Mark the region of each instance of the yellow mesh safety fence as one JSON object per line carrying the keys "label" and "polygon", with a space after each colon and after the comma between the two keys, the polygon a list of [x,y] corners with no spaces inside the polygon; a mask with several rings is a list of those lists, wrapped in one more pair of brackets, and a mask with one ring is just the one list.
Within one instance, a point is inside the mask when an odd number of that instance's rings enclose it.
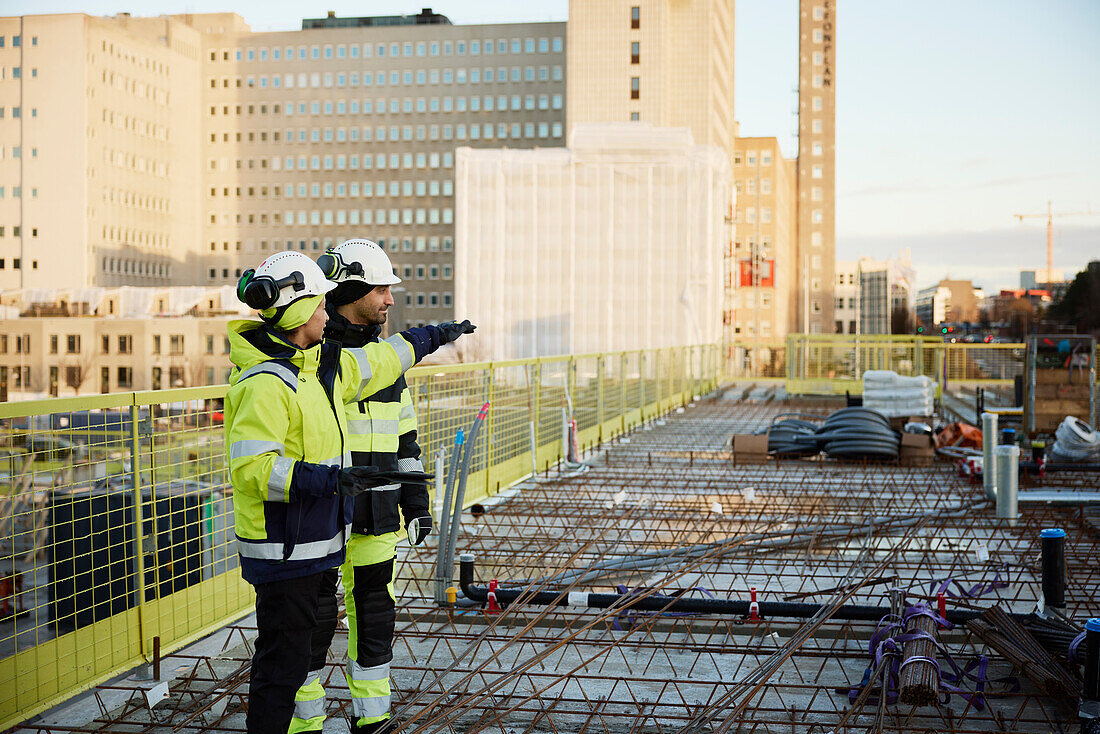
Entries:
{"label": "yellow mesh safety fence", "polygon": [[[162,653],[169,653],[252,611],[253,589],[241,579],[234,539],[232,494],[225,465],[221,405],[227,386],[0,403],[0,731],[122,672],[152,660],[155,640]],[[407,375],[419,422],[419,441],[427,470],[435,471],[438,450],[452,451],[457,430],[467,431],[484,402],[492,404],[470,463],[465,505],[474,503],[557,461],[565,454],[563,421],[576,420],[576,445],[583,450],[718,386],[721,349],[715,345],[654,351],[556,357],[508,362],[416,367]]]}
{"label": "yellow mesh safety fence", "polygon": [[[170,652],[252,611],[252,588],[240,579],[234,538],[232,498],[224,458],[221,404],[226,385],[163,391],[123,393],[0,404],[0,731],[151,658],[156,638],[163,653]],[[407,375],[419,425],[419,440],[426,469],[435,472],[440,451],[452,452],[458,430],[467,432],[483,403],[491,403],[470,463],[465,505],[476,503],[567,456],[567,423],[577,422],[572,441],[581,452],[731,381],[782,382],[790,394],[858,394],[866,369],[890,369],[905,375],[927,374],[940,384],[1004,386],[1023,373],[1024,344],[948,344],[937,338],[909,337],[792,335],[783,343],[747,343],[566,356],[503,362],[416,367]]]}

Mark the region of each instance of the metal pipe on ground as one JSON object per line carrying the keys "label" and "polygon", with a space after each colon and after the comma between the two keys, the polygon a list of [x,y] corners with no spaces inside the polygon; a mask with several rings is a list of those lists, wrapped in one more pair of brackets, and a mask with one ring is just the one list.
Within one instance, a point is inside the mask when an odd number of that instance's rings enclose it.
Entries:
{"label": "metal pipe on ground", "polygon": [[[505,605],[512,603],[522,595],[525,604],[602,609],[621,607],[625,610],[640,611],[745,616],[749,614],[750,601],[721,599],[672,597],[654,594],[641,598],[612,594],[582,592],[532,591],[528,588],[498,588],[494,592],[498,603]],[[759,614],[764,617],[807,619],[819,613],[824,607],[819,604],[784,602],[759,602]],[[474,585],[475,558],[473,554],[465,553],[460,556],[460,587],[467,598],[477,602],[485,602],[488,596],[489,587]],[[831,616],[836,619],[866,621],[878,621],[891,613],[891,607],[854,605],[843,605]],[[954,624],[960,624],[981,616],[982,610],[947,610],[946,619]],[[1021,619],[1028,615],[1014,615]]]}
{"label": "metal pipe on ground", "polygon": [[1044,612],[1065,612],[1065,548],[1066,532],[1059,528],[1048,528],[1040,532],[1042,559],[1042,587]]}
{"label": "metal pipe on ground", "polygon": [[455,435],[455,440],[450,459],[450,465],[446,474],[445,491],[441,511],[439,537],[435,577],[434,599],[436,603],[441,605],[446,603],[446,588],[450,581],[451,569],[445,563],[452,533],[451,522],[451,507],[457,470],[461,457],[464,441],[464,433],[460,428]]}
{"label": "metal pipe on ground", "polygon": [[[757,533],[744,536],[742,542],[721,553],[717,557],[726,557],[739,553],[756,553],[797,548],[831,539],[842,538],[873,527],[877,529],[910,527],[925,519],[958,517],[986,505],[982,502],[927,514],[904,516],[876,516],[866,523],[824,527],[802,527],[795,531],[784,533]],[[585,583],[617,572],[641,571],[708,554],[717,548],[728,545],[727,540],[718,542],[666,549],[598,562],[585,568],[560,573],[543,579],[520,581],[514,583],[552,583],[562,585]]]}
{"label": "metal pipe on ground", "polygon": [[490,405],[487,401],[481,408],[475,418],[469,430],[468,438],[465,443],[459,474],[458,484],[454,501],[453,511],[446,555],[443,562],[443,575],[448,585],[453,577],[454,556],[456,551],[458,533],[460,526],[466,488],[470,466],[476,449],[476,444],[480,429],[487,415]]}

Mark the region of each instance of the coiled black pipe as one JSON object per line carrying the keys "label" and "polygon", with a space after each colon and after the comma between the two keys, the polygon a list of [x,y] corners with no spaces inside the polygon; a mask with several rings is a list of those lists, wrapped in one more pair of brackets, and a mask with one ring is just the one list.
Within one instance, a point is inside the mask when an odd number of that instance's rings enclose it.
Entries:
{"label": "coiled black pipe", "polygon": [[823,451],[830,457],[845,458],[898,458],[900,440],[897,433],[891,427],[887,418],[876,411],[860,407],[848,407],[836,411],[827,417],[821,427],[817,429],[815,436]]}
{"label": "coiled black pipe", "polygon": [[794,418],[789,418],[773,422],[768,431],[768,453],[780,457],[794,457],[809,456],[819,453],[820,449],[815,433],[818,425],[805,420]]}
{"label": "coiled black pipe", "polygon": [[[616,607],[640,611],[666,612],[745,616],[749,614],[750,601],[704,598],[673,597],[654,594],[644,597],[630,597],[621,595],[583,592],[531,591],[525,588],[499,588],[494,592],[498,603],[502,605],[510,604],[523,595],[524,603],[533,605],[580,606],[605,609]],[[759,602],[759,614],[764,617],[807,619],[814,616],[822,609],[823,605],[808,603],[778,602]],[[473,584],[475,557],[471,554],[461,554],[460,559],[460,587],[467,598],[477,602],[484,602],[488,599],[489,588]],[[890,607],[843,605],[831,616],[836,619],[870,621],[879,621],[891,613]],[[946,620],[954,624],[961,624],[981,616],[983,610],[947,610]],[[1013,614],[1017,619],[1024,619],[1029,615]]]}

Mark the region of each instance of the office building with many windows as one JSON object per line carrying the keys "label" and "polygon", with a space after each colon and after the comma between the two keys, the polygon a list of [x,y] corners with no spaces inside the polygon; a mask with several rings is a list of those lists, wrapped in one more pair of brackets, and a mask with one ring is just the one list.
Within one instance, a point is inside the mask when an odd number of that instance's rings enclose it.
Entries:
{"label": "office building with many windows", "polygon": [[778,140],[773,137],[736,137],[732,164],[735,192],[735,205],[733,209],[734,236],[727,249],[725,308],[723,315],[724,333],[727,342],[783,342],[788,332],[799,330],[796,321],[801,275],[796,263],[797,239],[796,182],[795,161],[783,157]]}
{"label": "office building with many windows", "polygon": [[314,255],[350,236],[370,236],[386,248],[405,287],[402,315],[409,324],[443,320],[453,315],[454,221],[454,151],[457,146],[527,148],[562,145],[565,81],[564,23],[458,26],[425,10],[421,15],[383,19],[330,18],[304,21],[302,31],[253,34],[239,22],[225,29],[196,19],[203,41],[204,112],[203,233],[206,283],[231,282],[268,253],[291,248]]}
{"label": "office building with many windows", "polygon": [[139,19],[123,14],[109,19],[77,14],[0,17],[0,289],[133,285],[156,286],[195,282],[198,277],[200,145],[199,33],[181,20],[165,17]]}
{"label": "office building with many windows", "polygon": [[797,163],[798,219],[798,246],[796,254],[799,271],[803,273],[803,297],[799,303],[798,329],[807,333],[828,333],[835,330],[833,285],[835,266],[835,107],[836,0],[799,0],[799,87],[798,100],[799,147]]}
{"label": "office building with many windows", "polygon": [[[453,316],[454,238],[454,150],[458,146],[524,148],[563,145],[565,115],[565,23],[541,23],[458,26],[427,9],[413,16],[306,19],[298,31],[254,33],[236,13],[196,14],[144,19],[121,15],[106,19],[77,14],[0,18],[0,34],[9,41],[0,51],[0,108],[8,111],[0,123],[0,228],[0,287],[230,284],[270,253],[290,248],[314,255],[350,236],[373,237],[386,247],[406,288],[401,312],[410,324],[437,321]],[[49,260],[49,279],[37,279]]]}

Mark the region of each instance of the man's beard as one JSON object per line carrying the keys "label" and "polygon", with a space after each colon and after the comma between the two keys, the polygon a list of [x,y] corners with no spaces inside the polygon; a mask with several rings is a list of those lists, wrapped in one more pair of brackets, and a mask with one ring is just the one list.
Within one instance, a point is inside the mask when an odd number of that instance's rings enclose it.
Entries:
{"label": "man's beard", "polygon": [[381,311],[375,311],[368,319],[369,324],[377,326],[381,326],[385,324],[387,320],[387,312]]}

